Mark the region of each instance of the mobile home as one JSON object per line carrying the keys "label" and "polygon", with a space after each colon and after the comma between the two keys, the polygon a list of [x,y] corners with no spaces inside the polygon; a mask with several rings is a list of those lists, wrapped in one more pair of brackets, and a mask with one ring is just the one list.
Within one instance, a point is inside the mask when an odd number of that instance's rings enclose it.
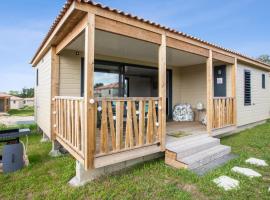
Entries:
{"label": "mobile home", "polygon": [[22,98],[15,96],[11,96],[10,99],[10,109],[20,109],[24,107],[24,105],[23,98]]}
{"label": "mobile home", "polygon": [[[186,34],[127,13],[85,0],[68,0],[53,24],[44,40],[36,52],[31,62],[36,73],[35,101],[36,115],[36,122],[45,135],[51,139],[56,147],[56,143],[61,144],[77,161],[75,182],[81,183],[94,178],[100,174],[118,169],[165,154],[166,163],[175,167],[196,167],[186,159],[179,159],[178,151],[192,139],[183,139],[170,136],[177,132],[181,131],[188,135],[195,135],[200,144],[192,153],[197,155],[199,163],[203,158],[198,156],[206,150],[206,143],[213,142],[210,138],[233,132],[265,121],[270,116],[270,91],[269,76],[270,66],[252,58],[210,43]],[[186,103],[192,106],[195,117],[192,122],[178,122],[172,121],[174,106],[182,103]],[[229,153],[230,148],[220,145],[216,147],[208,145],[211,159]],[[200,123],[202,117],[206,119],[206,127]]]}

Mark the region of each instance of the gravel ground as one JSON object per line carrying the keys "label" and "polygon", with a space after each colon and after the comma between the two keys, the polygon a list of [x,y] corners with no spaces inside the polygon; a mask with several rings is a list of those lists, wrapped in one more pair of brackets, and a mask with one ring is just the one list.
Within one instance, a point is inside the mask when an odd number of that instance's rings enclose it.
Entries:
{"label": "gravel ground", "polygon": [[0,116],[0,124],[10,125],[27,124],[31,124],[35,123],[34,118],[34,116]]}

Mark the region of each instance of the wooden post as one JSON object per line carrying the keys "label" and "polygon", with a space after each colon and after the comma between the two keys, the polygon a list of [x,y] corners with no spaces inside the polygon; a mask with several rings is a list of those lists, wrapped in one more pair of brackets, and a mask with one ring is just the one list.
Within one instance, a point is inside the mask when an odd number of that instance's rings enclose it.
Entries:
{"label": "wooden post", "polygon": [[164,33],[162,36],[161,46],[160,44],[159,51],[159,58],[158,62],[159,68],[159,76],[158,74],[159,80],[159,97],[161,97],[161,102],[162,100],[161,106],[161,110],[158,111],[162,112],[161,117],[160,124],[159,124],[161,127],[161,150],[163,151],[165,150],[166,136],[166,36]]}
{"label": "wooden post", "polygon": [[212,50],[209,50],[209,57],[207,59],[206,73],[207,77],[206,76],[207,80],[207,131],[209,135],[211,135],[212,127],[212,121],[213,103],[213,63],[212,54]]}
{"label": "wooden post", "polygon": [[237,86],[236,82],[237,78],[236,79],[237,73],[237,58],[235,58],[234,64],[232,66],[231,80],[232,84],[232,93],[233,101],[232,99],[233,107],[233,124],[236,125],[237,125],[237,102],[236,97],[237,99],[236,92],[237,89],[236,84]]}
{"label": "wooden post", "polygon": [[85,29],[85,67],[84,98],[84,110],[85,116],[84,114],[85,122],[85,138],[84,145],[85,143],[84,162],[84,166],[86,170],[94,168],[94,157],[96,140],[95,135],[95,118],[96,118],[95,114],[94,91],[93,84],[94,86],[94,56],[95,24],[95,15],[88,13],[87,25]]}
{"label": "wooden post", "polygon": [[55,108],[56,101],[54,100],[55,96],[58,96],[59,94],[59,78],[60,68],[59,57],[56,53],[56,48],[54,45],[51,49],[51,139],[54,140],[55,140],[56,136],[56,130],[54,126],[56,121],[56,117]]}

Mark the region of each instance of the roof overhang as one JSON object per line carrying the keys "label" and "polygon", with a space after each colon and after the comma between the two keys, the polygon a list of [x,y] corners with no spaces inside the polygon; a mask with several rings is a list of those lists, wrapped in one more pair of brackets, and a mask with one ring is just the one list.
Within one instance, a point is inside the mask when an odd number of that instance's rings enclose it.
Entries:
{"label": "roof overhang", "polygon": [[36,66],[37,64],[50,48],[51,46],[55,46],[60,43],[63,39],[70,31],[70,29],[74,27],[83,18],[86,13],[86,12],[76,9],[75,6],[76,1],[74,0],[68,0],[58,16],[48,32],[40,46],[37,50],[31,61],[32,66]]}
{"label": "roof overhang", "polygon": [[93,13],[97,16],[103,17],[114,20],[150,31],[154,33],[163,34],[165,33],[168,37],[200,47],[205,49],[209,49],[213,50],[214,54],[217,58],[227,59],[225,60],[231,63],[232,59],[236,58],[240,61],[247,63],[256,67],[262,68],[270,72],[270,65],[231,50],[220,47],[216,45],[200,39],[172,29],[138,17],[139,16],[134,16],[128,13],[107,7],[89,0],[67,0],[63,8],[51,27],[48,33],[39,47],[31,61],[32,66],[36,66],[37,64],[50,48],[51,46],[55,46],[59,44],[63,39],[70,31],[70,29],[77,25],[82,18],[89,12]]}

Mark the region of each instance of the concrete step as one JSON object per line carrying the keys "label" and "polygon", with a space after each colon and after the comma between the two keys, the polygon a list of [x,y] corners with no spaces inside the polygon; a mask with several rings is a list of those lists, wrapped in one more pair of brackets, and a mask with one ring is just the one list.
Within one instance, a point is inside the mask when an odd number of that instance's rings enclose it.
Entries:
{"label": "concrete step", "polygon": [[203,135],[198,135],[194,136],[194,135],[184,137],[176,141],[172,142],[170,142],[170,143],[166,145],[166,149],[170,150],[171,149],[175,147],[183,146],[187,144],[188,143],[195,141],[198,141],[204,138],[208,138],[210,137],[206,134],[201,134]]}
{"label": "concrete step", "polygon": [[231,151],[231,147],[223,145],[219,145],[206,149],[200,152],[194,154],[190,156],[185,157],[180,159],[176,159],[180,162],[185,163],[188,167],[190,169],[194,169],[207,164],[214,160],[219,158],[230,153]]}
{"label": "concrete step", "polygon": [[207,163],[207,164],[194,169],[192,169],[192,171],[201,176],[202,176],[208,172],[222,166],[228,162],[229,161],[233,159],[237,158],[237,156],[233,154],[230,153],[230,154],[225,155],[212,161],[209,163]]}
{"label": "concrete step", "polygon": [[191,142],[186,144],[187,145],[176,147],[174,148],[174,152],[178,153],[177,154],[177,159],[180,159],[200,152],[210,148],[214,147],[218,145],[220,145],[220,140],[215,138],[207,137],[209,138],[204,138],[200,140]]}

